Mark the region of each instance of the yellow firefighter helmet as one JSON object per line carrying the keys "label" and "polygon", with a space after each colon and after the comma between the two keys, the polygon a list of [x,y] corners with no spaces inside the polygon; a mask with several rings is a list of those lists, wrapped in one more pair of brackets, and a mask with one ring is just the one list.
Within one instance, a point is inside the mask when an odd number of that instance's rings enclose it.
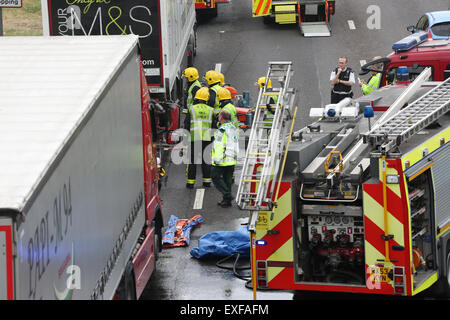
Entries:
{"label": "yellow firefighter helmet", "polygon": [[220,82],[219,76],[217,71],[211,70],[210,70],[205,73],[204,79],[207,81],[208,85],[214,84]]}
{"label": "yellow firefighter helmet", "polygon": [[231,94],[229,90],[225,88],[220,88],[218,91],[218,99],[219,101],[226,100],[230,100],[231,98]]}
{"label": "yellow firefighter helmet", "polygon": [[197,69],[193,67],[189,67],[184,70],[183,76],[187,78],[190,82],[197,80],[199,78],[199,74]]}
{"label": "yellow firefighter helmet", "polygon": [[197,91],[195,95],[195,99],[199,100],[208,101],[209,99],[210,94],[209,93],[209,89],[206,87],[202,87]]}
{"label": "yellow firefighter helmet", "polygon": [[[257,82],[256,84],[261,88],[265,85],[266,79],[265,77],[260,77]],[[271,81],[272,80],[268,79],[267,86],[267,88],[272,88]]]}

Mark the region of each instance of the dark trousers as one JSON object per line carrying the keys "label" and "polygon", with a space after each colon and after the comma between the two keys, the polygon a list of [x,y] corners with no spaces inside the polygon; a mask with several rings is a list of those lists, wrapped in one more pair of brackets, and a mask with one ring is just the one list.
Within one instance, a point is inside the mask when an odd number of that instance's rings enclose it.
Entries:
{"label": "dark trousers", "polygon": [[338,103],[345,98],[348,97],[352,98],[353,97],[353,93],[346,94],[342,94],[334,93],[332,90],[331,93],[331,104],[336,104]]}
{"label": "dark trousers", "polygon": [[232,182],[234,170],[234,166],[212,166],[211,173],[212,180],[216,188],[221,192],[223,197],[223,201],[229,202],[233,199],[232,192]]}
{"label": "dark trousers", "polygon": [[204,154],[205,149],[212,141],[194,141],[190,143],[189,154],[190,152],[190,161],[187,167],[187,184],[194,184],[196,179],[197,164],[201,164],[202,169],[203,183],[211,183],[211,165],[207,163]]}

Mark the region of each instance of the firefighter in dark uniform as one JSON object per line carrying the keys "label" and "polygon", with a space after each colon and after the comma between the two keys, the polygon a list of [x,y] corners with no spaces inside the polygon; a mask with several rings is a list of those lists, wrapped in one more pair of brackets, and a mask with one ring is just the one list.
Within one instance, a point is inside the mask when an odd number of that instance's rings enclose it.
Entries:
{"label": "firefighter in dark uniform", "polygon": [[203,187],[209,187],[212,181],[211,176],[211,164],[208,163],[208,159],[205,159],[205,149],[211,142],[211,129],[214,117],[214,113],[212,108],[206,104],[209,98],[209,89],[206,87],[201,87],[196,93],[193,104],[189,107],[185,122],[185,127],[190,133],[189,137],[190,143],[189,147],[190,157],[190,162],[187,166],[186,173],[186,187],[192,189],[194,186],[196,179],[196,165],[201,164],[202,169]]}
{"label": "firefighter in dark uniform", "polygon": [[190,67],[185,69],[183,75],[187,80],[187,85],[185,94],[186,96],[186,104],[184,109],[183,107],[183,113],[187,114],[189,109],[193,104],[195,95],[198,89],[199,90],[202,86],[202,85],[198,79],[199,79],[199,74],[197,69],[193,67]]}
{"label": "firefighter in dark uniform", "polygon": [[334,104],[339,102],[347,97],[353,98],[352,86],[355,84],[355,78],[354,73],[351,68],[347,66],[349,60],[345,57],[340,57],[338,61],[338,67],[331,72],[330,79],[330,83],[332,87],[331,94],[331,103]]}

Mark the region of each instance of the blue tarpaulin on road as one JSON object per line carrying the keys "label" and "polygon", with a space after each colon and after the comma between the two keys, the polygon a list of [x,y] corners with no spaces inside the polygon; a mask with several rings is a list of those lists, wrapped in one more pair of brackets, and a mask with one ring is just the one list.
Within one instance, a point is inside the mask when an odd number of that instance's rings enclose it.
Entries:
{"label": "blue tarpaulin on road", "polygon": [[243,226],[235,231],[217,231],[206,234],[198,240],[198,247],[191,249],[190,254],[195,258],[199,259],[213,256],[226,257],[238,253],[242,256],[250,256],[250,233],[248,230],[247,226]]}

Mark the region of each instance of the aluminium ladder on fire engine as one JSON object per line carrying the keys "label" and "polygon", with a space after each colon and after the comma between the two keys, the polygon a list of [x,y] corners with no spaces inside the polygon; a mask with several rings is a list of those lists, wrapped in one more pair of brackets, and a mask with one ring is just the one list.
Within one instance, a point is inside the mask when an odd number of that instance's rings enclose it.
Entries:
{"label": "aluminium ladder on fire engine", "polygon": [[384,154],[388,152],[393,148],[397,146],[435,121],[441,116],[450,110],[450,78],[432,89],[406,107],[404,108],[372,130],[364,136],[365,141],[368,141],[371,145],[380,146],[380,151]]}
{"label": "aluminium ladder on fire engine", "polygon": [[[255,109],[255,113],[250,134],[236,198],[236,202],[241,209],[253,211],[260,210],[269,210],[271,205],[271,197],[276,183],[271,183],[272,179],[275,180],[286,143],[286,134],[288,127],[288,123],[291,118],[293,103],[295,96],[295,90],[289,87],[289,83],[293,73],[292,68],[292,62],[269,62],[265,85],[260,89]],[[275,112],[270,115],[267,105],[270,101],[271,96],[278,96],[276,103],[270,105]],[[270,79],[273,86],[272,88],[267,88],[268,80]],[[276,87],[278,81],[281,87]]]}

